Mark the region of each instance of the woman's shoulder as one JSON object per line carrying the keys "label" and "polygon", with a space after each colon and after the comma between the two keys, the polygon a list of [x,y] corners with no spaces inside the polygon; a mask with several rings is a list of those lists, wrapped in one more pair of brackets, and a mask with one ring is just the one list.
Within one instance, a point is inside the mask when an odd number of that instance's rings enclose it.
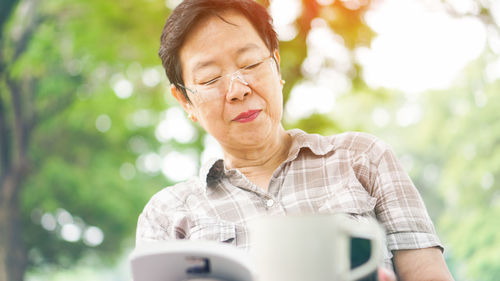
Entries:
{"label": "woman's shoulder", "polygon": [[357,132],[351,131],[349,132],[345,132],[338,134],[327,136],[330,140],[334,147],[338,149],[345,149],[361,151],[367,151],[374,148],[379,148],[386,149],[388,145],[382,140],[378,137],[369,133],[361,132]]}
{"label": "woman's shoulder", "polygon": [[336,152],[345,152],[352,156],[355,155],[365,155],[373,161],[375,161],[381,157],[384,153],[391,150],[389,145],[378,137],[372,134],[363,132],[357,132],[351,131],[325,136],[317,134],[310,134],[296,129],[290,132],[299,143],[306,144],[313,143],[319,145],[313,145],[313,147],[321,147],[325,152],[329,151]]}
{"label": "woman's shoulder", "polygon": [[360,157],[368,159],[372,163],[377,165],[386,153],[393,154],[392,149],[389,144],[388,144],[377,136],[363,132],[345,132],[340,134],[329,136],[330,140],[333,145],[333,150],[338,151],[346,151],[351,157],[356,158]]}

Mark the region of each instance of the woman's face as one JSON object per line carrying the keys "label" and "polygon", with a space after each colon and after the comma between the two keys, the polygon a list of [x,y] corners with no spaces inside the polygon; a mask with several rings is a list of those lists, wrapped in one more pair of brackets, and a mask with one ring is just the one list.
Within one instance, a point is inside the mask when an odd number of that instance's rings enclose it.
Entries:
{"label": "woman's face", "polygon": [[187,112],[191,114],[193,120],[198,120],[204,129],[218,140],[224,149],[252,149],[263,145],[271,138],[275,138],[281,128],[282,106],[282,87],[280,74],[277,69],[276,60],[279,64],[279,55],[277,51],[270,52],[250,22],[243,16],[236,12],[229,11],[222,14],[224,21],[215,16],[211,16],[198,23],[189,34],[180,52],[180,58],[185,86],[197,93],[187,92],[192,104],[187,103],[178,89],[172,86],[173,93]]}

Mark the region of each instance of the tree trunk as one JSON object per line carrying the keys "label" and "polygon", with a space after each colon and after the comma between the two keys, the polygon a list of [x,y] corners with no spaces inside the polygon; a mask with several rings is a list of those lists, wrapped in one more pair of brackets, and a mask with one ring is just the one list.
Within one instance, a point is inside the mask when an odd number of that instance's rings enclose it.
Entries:
{"label": "tree trunk", "polygon": [[0,169],[0,281],[22,281],[27,264],[27,253],[24,246],[20,205],[20,192],[22,188],[23,181],[29,172],[29,168],[27,154],[29,139],[33,122],[27,120],[23,116],[24,107],[22,101],[20,87],[8,79],[4,79],[9,87],[11,98],[11,109],[13,120],[10,124],[6,121],[7,111],[0,95],[0,155],[1,162]]}
{"label": "tree trunk", "polygon": [[22,281],[27,264],[27,255],[24,247],[21,226],[21,214],[19,206],[19,187],[22,181],[23,167],[20,165],[5,174],[1,180],[0,191],[0,281]]}

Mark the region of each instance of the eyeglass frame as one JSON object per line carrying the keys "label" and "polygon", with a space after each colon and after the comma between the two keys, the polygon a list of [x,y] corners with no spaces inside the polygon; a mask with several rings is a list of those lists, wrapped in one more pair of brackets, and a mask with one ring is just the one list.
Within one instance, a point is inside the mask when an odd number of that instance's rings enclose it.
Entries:
{"label": "eyeglass frame", "polygon": [[[233,80],[238,79],[233,76],[239,77],[237,76],[241,77],[241,71],[264,62],[269,59],[273,59],[276,64],[278,72],[279,72],[279,65],[274,55],[272,55],[272,54],[267,57],[256,63],[240,68],[237,70],[231,73],[226,74],[217,78],[211,80],[202,84],[204,86],[208,84],[206,83],[213,83],[220,80],[225,78],[226,77],[231,76],[230,85],[232,85]],[[197,89],[192,89],[180,83],[175,83],[175,87],[180,87],[183,91],[188,101],[191,102],[187,94],[186,90],[190,92],[195,95],[199,95]],[[246,85],[250,84],[243,79],[239,78],[240,81]],[[230,86],[228,90],[232,88]]]}

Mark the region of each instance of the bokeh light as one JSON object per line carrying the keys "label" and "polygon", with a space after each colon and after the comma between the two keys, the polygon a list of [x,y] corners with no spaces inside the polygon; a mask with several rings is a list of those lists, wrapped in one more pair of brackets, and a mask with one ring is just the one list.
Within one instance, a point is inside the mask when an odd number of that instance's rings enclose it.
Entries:
{"label": "bokeh light", "polygon": [[111,83],[113,90],[118,98],[122,99],[126,99],[130,97],[132,94],[134,89],[133,85],[130,81],[125,78],[124,78],[122,74],[115,74],[111,79]]}
{"label": "bokeh light", "polygon": [[215,138],[208,134],[207,133],[204,137],[203,142],[203,150],[201,156],[201,164],[203,164],[207,162],[211,159],[216,158],[218,159],[223,157],[223,153],[222,149],[220,145]]}
{"label": "bokeh light", "polygon": [[302,8],[301,1],[297,0],[275,0],[271,2],[269,10],[273,19],[274,26],[277,33],[280,41],[289,41],[294,39],[298,33],[295,23],[296,18],[300,15]]}
{"label": "bokeh light", "polygon": [[421,120],[422,116],[422,110],[420,105],[415,103],[409,103],[407,104],[402,106],[397,112],[397,114],[396,119],[398,124],[402,127],[406,127],[411,125],[416,124]]}
{"label": "bokeh light", "polygon": [[494,182],[494,178],[493,174],[489,172],[485,172],[481,180],[481,185],[483,189],[487,190],[489,189],[493,186]]}
{"label": "bokeh light", "polygon": [[172,10],[179,4],[183,1],[181,0],[165,0],[165,6]]}
{"label": "bokeh light", "polygon": [[198,172],[198,160],[196,154],[187,152],[181,153],[176,151],[172,151],[163,158],[161,172],[168,178],[175,182],[185,180],[197,174]]}
{"label": "bokeh light", "polygon": [[151,125],[156,121],[156,117],[154,111],[147,109],[142,109],[135,111],[131,116],[131,120],[133,124],[133,127],[136,128],[146,127]]}
{"label": "bokeh light", "polygon": [[166,142],[173,139],[180,143],[186,143],[194,141],[197,136],[197,133],[195,129],[191,124],[186,117],[186,113],[179,107],[175,106],[169,108],[164,115],[164,119],[160,122],[155,131],[155,135],[157,139],[161,142]]}
{"label": "bokeh light", "polygon": [[372,119],[375,125],[379,127],[384,127],[388,125],[390,121],[390,115],[388,111],[388,110],[381,108],[375,108],[372,113]]}
{"label": "bokeh light", "polygon": [[71,214],[67,211],[63,209],[58,209],[56,212],[56,216],[58,224],[61,225],[69,224],[73,223],[73,218]]}
{"label": "bokeh light", "polygon": [[161,156],[153,152],[148,152],[150,153],[143,154],[139,156],[136,162],[136,165],[139,170],[146,173],[153,174],[158,173],[161,169],[161,164],[162,161]]}
{"label": "bokeh light", "polygon": [[65,240],[69,242],[77,242],[81,237],[82,232],[81,228],[77,225],[72,223],[67,223],[69,224],[64,224],[61,229],[61,237]]}
{"label": "bokeh light", "polygon": [[110,129],[112,124],[111,120],[109,116],[105,114],[101,114],[103,115],[99,115],[96,119],[95,125],[98,131],[102,132],[102,133],[106,132]]}
{"label": "bokeh light", "polygon": [[87,245],[93,247],[100,245],[103,242],[104,238],[104,234],[100,228],[94,226],[90,226],[85,229],[85,230],[83,234],[83,242]]}
{"label": "bokeh light", "polygon": [[136,174],[136,170],[134,165],[130,163],[127,162],[122,164],[119,171],[122,178],[126,180],[130,180],[134,178]]}
{"label": "bokeh light", "polygon": [[145,70],[144,71],[142,75],[142,81],[146,86],[150,87],[154,87],[159,84],[164,76],[162,76],[162,72],[157,68],[149,68]]}
{"label": "bokeh light", "polygon": [[327,113],[333,110],[335,103],[333,92],[329,89],[325,87],[316,85],[310,82],[304,82],[294,87],[291,92],[290,97],[286,105],[285,111],[287,120],[293,121],[307,117],[314,113]]}
{"label": "bokeh light", "polygon": [[55,230],[57,225],[55,217],[51,214],[50,213],[46,213],[42,215],[41,220],[40,222],[43,228],[49,231],[53,231]]}
{"label": "bokeh light", "polygon": [[144,138],[145,137],[139,136],[134,136],[129,139],[128,144],[132,152],[139,154],[145,153],[149,148],[148,144]]}

